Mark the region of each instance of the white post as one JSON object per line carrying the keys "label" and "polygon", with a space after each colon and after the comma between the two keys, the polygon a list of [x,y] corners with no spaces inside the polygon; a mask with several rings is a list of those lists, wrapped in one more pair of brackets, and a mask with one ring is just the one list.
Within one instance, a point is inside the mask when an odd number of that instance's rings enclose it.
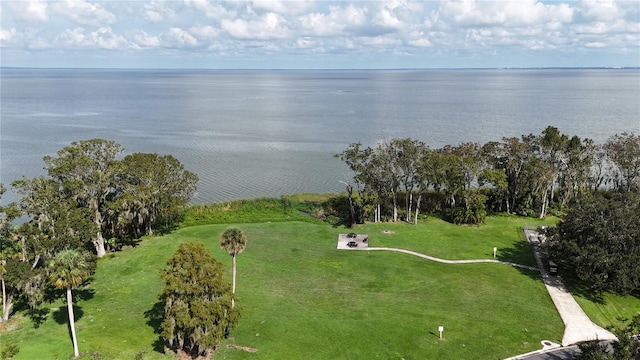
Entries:
{"label": "white post", "polygon": [[443,338],[443,334],[442,336],[444,328],[443,326],[439,326],[438,328],[439,334],[439,339],[442,340]]}
{"label": "white post", "polygon": [[493,257],[496,258],[497,252],[497,247],[494,247],[493,250]]}

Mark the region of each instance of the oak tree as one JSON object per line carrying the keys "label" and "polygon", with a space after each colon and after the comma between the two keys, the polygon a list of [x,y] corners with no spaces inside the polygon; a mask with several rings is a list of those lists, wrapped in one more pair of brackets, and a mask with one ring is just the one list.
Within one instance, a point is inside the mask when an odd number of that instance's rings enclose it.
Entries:
{"label": "oak tree", "polygon": [[583,283],[594,290],[601,291],[609,290],[622,294],[627,294],[640,290],[640,193],[608,191],[592,197],[586,197],[575,203],[561,222],[551,230],[550,256],[566,271],[574,273]]}

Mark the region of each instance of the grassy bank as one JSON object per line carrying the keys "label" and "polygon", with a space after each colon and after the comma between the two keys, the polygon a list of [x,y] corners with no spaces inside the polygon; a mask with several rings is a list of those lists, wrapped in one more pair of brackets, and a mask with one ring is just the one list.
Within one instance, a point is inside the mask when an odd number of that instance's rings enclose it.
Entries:
{"label": "grassy bank", "polygon": [[[336,250],[337,234],[351,230],[315,221],[281,221],[235,223],[248,235],[247,249],[238,256],[238,303],[245,309],[240,323],[216,354],[215,359],[401,359],[445,358],[476,359],[499,359],[540,348],[541,339],[560,342],[564,327],[537,273],[498,264],[445,265],[398,253]],[[230,224],[213,224],[182,228],[168,235],[144,239],[138,246],[103,258],[90,285],[76,293],[76,324],[80,349],[86,359],[173,359],[163,353],[157,332],[162,309],[158,307],[157,296],[163,287],[158,272],[182,242],[202,242],[217,258],[230,267],[231,259],[218,245],[218,237]],[[488,218],[487,224],[479,227],[455,226],[432,217],[416,226],[404,223],[359,225],[354,231],[368,234],[370,246],[390,246],[408,249],[448,259],[492,258],[492,247],[498,247],[498,259],[533,265],[533,258],[522,237],[522,225],[537,225],[535,220],[503,216]],[[2,343],[13,342],[21,347],[16,359],[68,359],[72,353],[64,303],[60,300],[48,305],[51,312],[38,328],[19,314],[8,326],[12,330],[1,333]],[[630,298],[615,313],[624,313],[640,303],[637,298]],[[230,206],[223,215],[232,221],[241,219]],[[444,340],[438,340],[437,326],[445,326]],[[234,345],[254,352],[231,348],[226,345]],[[606,309],[607,304],[600,304],[595,309]],[[605,323],[611,317],[602,311]],[[611,304],[618,304],[615,299],[606,299]],[[294,216],[307,216],[293,211]]]}

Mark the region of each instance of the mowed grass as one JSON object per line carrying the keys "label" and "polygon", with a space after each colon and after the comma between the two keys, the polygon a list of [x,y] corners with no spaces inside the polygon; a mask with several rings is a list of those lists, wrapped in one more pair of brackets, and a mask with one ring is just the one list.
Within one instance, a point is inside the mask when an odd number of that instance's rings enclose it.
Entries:
{"label": "mowed grass", "polygon": [[397,247],[414,251],[449,260],[468,259],[482,259],[493,258],[493,248],[497,247],[497,259],[527,265],[536,266],[535,260],[529,247],[524,239],[523,226],[533,228],[543,225],[553,225],[558,219],[550,218],[541,220],[530,218],[525,219],[513,216],[493,216],[487,218],[486,223],[479,226],[463,226],[452,224],[436,217],[431,217],[417,226],[403,222],[395,223],[374,223],[356,226],[355,231],[369,234],[370,246],[376,246]]}
{"label": "mowed grass", "polygon": [[618,326],[625,326],[627,320],[630,320],[635,314],[640,313],[640,298],[631,295],[621,296],[611,293],[605,293],[595,298],[586,294],[574,294],[574,297],[593,322],[601,326],[606,327],[613,325]]}
{"label": "mowed grass", "polygon": [[[244,310],[240,323],[216,354],[215,359],[418,359],[431,358],[498,359],[540,348],[540,340],[560,341],[563,331],[563,325],[537,273],[498,264],[445,265],[404,254],[386,252],[336,251],[337,234],[349,229],[299,222],[236,225],[245,230],[248,240],[247,249],[238,256],[238,303]],[[158,322],[151,316],[163,285],[158,274],[181,242],[193,241],[205,244],[217,259],[230,266],[231,258],[218,247],[218,237],[229,225],[209,225],[185,228],[166,236],[145,239],[137,248],[118,253],[100,261],[96,275],[88,287],[77,293],[76,323],[80,349],[86,358],[131,359],[143,353],[143,359],[165,359],[173,357],[162,354],[157,331]],[[403,224],[363,225],[356,230],[369,234],[371,246],[393,246],[411,249],[450,259],[491,257],[494,244],[504,251],[519,248],[521,240],[516,231],[517,223],[507,218],[497,218],[493,231],[464,226],[456,236],[445,237],[450,225],[432,219],[418,226]],[[51,305],[54,311],[37,330],[26,318],[15,329],[2,334],[2,341],[18,342],[21,351],[15,359],[68,359],[72,353],[64,304],[60,301]],[[227,347],[228,343],[258,350],[254,353]],[[498,231],[505,221],[512,227],[505,235]],[[445,326],[444,341],[438,338],[438,326]],[[380,232],[389,229],[391,235]]]}

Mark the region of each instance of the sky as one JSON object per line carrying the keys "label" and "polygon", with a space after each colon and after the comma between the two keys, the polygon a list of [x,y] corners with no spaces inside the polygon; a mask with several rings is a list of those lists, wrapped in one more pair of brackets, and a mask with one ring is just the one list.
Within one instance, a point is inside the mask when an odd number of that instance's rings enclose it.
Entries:
{"label": "sky", "polygon": [[348,1],[225,1],[203,0],[146,1],[28,0],[10,1],[0,0],[0,65],[4,67],[87,68],[197,68],[220,69],[353,69],[406,68],[520,68],[543,67],[640,67],[640,1],[592,0],[538,1],[534,0]]}

